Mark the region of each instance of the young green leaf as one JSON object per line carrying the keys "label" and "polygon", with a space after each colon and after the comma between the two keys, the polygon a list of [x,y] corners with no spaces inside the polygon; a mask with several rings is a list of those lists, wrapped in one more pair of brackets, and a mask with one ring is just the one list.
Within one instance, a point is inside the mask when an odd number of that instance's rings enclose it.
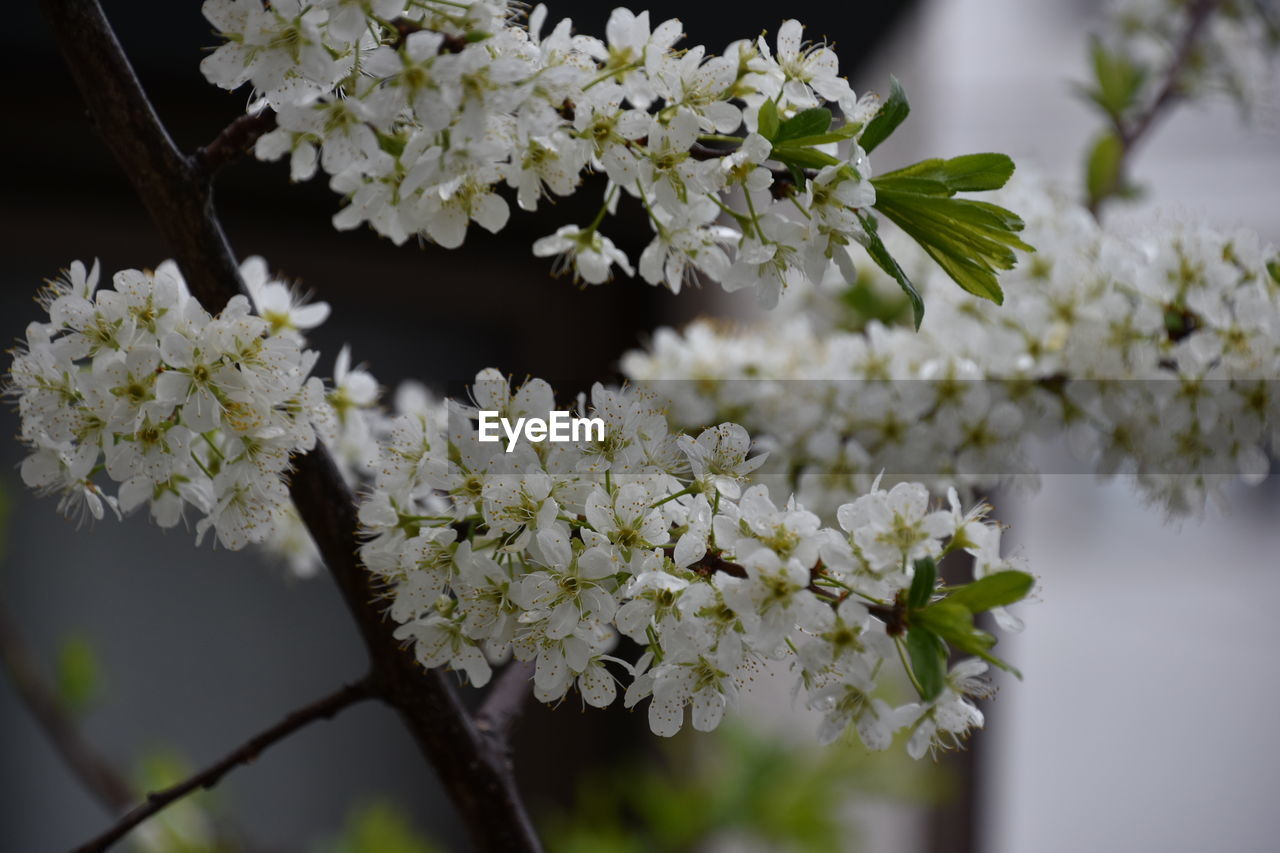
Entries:
{"label": "young green leaf", "polygon": [[886,273],[897,281],[911,303],[915,328],[919,330],[924,314],[924,306],[923,299],[906,274],[889,252],[878,235],[878,226],[876,218],[870,214],[859,211],[857,216],[867,236],[866,250],[874,262]]}
{"label": "young green leaf", "polygon": [[996,607],[1007,606],[1025,598],[1034,586],[1034,577],[1024,572],[1013,570],[1007,570],[994,573],[978,580],[950,591],[945,600],[952,603],[961,605],[973,613],[980,613]]}
{"label": "young green leaf", "polygon": [[915,561],[914,567],[915,571],[907,598],[907,606],[912,609],[919,609],[928,605],[936,586],[937,576],[937,568],[936,563],[932,557],[926,557]]}
{"label": "young green leaf", "polygon": [[769,157],[790,167],[820,169],[829,165],[838,165],[844,162],[833,156],[810,147],[797,146],[791,143],[783,143],[774,146]]}
{"label": "young green leaf", "polygon": [[906,118],[910,110],[910,106],[904,91],[896,78],[891,77],[891,88],[890,97],[882,105],[880,109],[868,123],[859,141],[862,148],[869,154],[882,142],[891,135],[894,131]]}
{"label": "young green leaf", "polygon": [[776,104],[771,100],[766,100],[761,106],[758,113],[757,129],[760,135],[772,142],[778,134],[780,124]]}
{"label": "young green leaf", "polygon": [[838,128],[816,135],[808,135],[790,138],[786,140],[788,145],[797,146],[813,146],[843,141],[857,136],[863,125],[855,123],[846,123]]}
{"label": "young green leaf", "polygon": [[1035,251],[1015,235],[1024,228],[1022,220],[1010,211],[992,204],[965,199],[953,198],[946,194],[918,192],[902,188],[901,178],[883,182],[872,179],[877,191],[876,208],[910,236],[966,291],[1001,304],[1003,297],[995,271],[1012,269],[1018,261],[1012,250]]}
{"label": "young green leaf", "polygon": [[1091,40],[1090,51],[1095,83],[1093,87],[1079,87],[1079,93],[1099,106],[1106,115],[1114,120],[1119,120],[1134,104],[1148,73],[1147,69],[1134,63],[1125,54],[1111,51],[1096,37]]}
{"label": "young green leaf", "polygon": [[794,139],[825,134],[829,129],[833,114],[827,109],[818,107],[804,110],[781,122],[772,142],[779,143]]}
{"label": "young green leaf", "polygon": [[921,698],[925,701],[931,701],[939,695],[945,683],[946,653],[938,637],[926,629],[912,626],[907,632],[906,645],[910,660],[912,671],[920,688]]}
{"label": "young green leaf", "polygon": [[948,598],[933,604],[912,614],[912,627],[924,627],[961,652],[977,656],[998,667],[1012,673],[1021,680],[1021,673],[1006,662],[990,653],[990,649],[996,644],[996,637],[974,626],[972,611]]}
{"label": "young green leaf", "polygon": [[995,153],[978,153],[946,159],[936,158],[925,160],[904,168],[881,175],[876,179],[877,185],[896,190],[920,192],[926,184],[908,183],[904,179],[932,182],[941,186],[933,192],[925,193],[952,195],[957,192],[994,190],[1003,187],[1015,171],[1015,164],[1007,155]]}

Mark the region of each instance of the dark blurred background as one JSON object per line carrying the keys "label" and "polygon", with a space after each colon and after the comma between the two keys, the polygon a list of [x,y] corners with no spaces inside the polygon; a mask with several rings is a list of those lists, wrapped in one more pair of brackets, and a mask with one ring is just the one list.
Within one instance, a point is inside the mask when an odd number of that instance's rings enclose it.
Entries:
{"label": "dark blurred background", "polygon": [[[361,674],[362,648],[327,578],[299,581],[253,554],[194,549],[187,531],[162,532],[137,518],[78,531],[22,488],[15,469],[23,451],[8,437],[0,446],[0,487],[11,498],[9,545],[0,558],[0,597],[49,671],[69,640],[92,649],[101,692],[83,720],[85,733],[119,766],[135,772],[146,755],[173,753],[199,768],[286,712]],[[660,324],[676,324],[714,307],[710,293],[679,296],[628,279],[580,291],[529,253],[532,242],[564,223],[590,221],[604,184],[596,184],[531,216],[517,212],[498,237],[472,228],[462,249],[396,247],[366,230],[337,233],[329,220],[340,204],[323,179],[291,186],[286,166],[245,159],[219,175],[216,200],[238,256],[262,254],[274,270],[299,281],[333,307],[333,317],[311,339],[323,353],[322,375],[345,342],[388,388],[411,376],[443,389],[487,366],[549,378],[565,395],[616,376],[616,358]],[[5,263],[0,276],[0,340],[15,341],[37,310],[30,300],[40,282],[76,259],[100,259],[103,271],[154,266],[169,253],[90,123],[35,2],[21,0],[6,7],[0,52],[5,81],[0,235]],[[222,783],[215,797],[259,849],[306,850],[338,832],[353,804],[373,798],[401,807],[416,827],[450,848],[462,839],[446,800],[398,722],[383,708],[368,703],[298,735]],[[226,93],[206,83],[197,69],[202,50],[217,43],[196,2],[153,4],[106,2],[106,11],[163,121],[184,151],[206,143],[244,110],[247,93]],[[6,681],[0,683],[0,851],[62,850],[103,828],[108,817],[65,770]],[[555,714],[531,707],[515,750],[526,792],[539,813],[573,807],[586,769],[631,761],[634,750],[654,750],[643,714],[581,712],[567,705]],[[719,51],[729,39],[776,30],[782,15],[802,17],[811,37],[835,40],[855,90],[886,87],[855,63],[916,8],[913,2],[867,4],[800,3],[784,11],[774,3],[694,4],[655,0],[647,5],[655,22],[678,15],[691,42]],[[552,17],[571,16],[580,32],[602,33],[611,5],[582,1],[552,3]],[[650,236],[641,214],[626,207],[606,232],[635,259]],[[16,436],[16,416],[7,406],[0,415],[0,432]],[[731,312],[751,301],[716,294],[714,303]]]}

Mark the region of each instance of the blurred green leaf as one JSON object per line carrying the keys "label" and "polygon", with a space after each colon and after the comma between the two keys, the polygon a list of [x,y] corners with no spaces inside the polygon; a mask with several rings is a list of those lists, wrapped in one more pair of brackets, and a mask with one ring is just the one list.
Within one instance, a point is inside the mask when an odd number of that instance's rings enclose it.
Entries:
{"label": "blurred green leaf", "polygon": [[856,280],[840,292],[839,300],[847,310],[847,316],[841,321],[841,327],[847,330],[856,331],[863,329],[868,321],[877,320],[886,325],[894,325],[903,320],[905,314],[910,307],[905,295],[897,292],[885,293],[875,284],[875,278],[860,269]]}
{"label": "blurred green leaf", "polygon": [[1148,75],[1147,69],[1134,63],[1124,53],[1110,51],[1099,38],[1093,37],[1090,44],[1090,53],[1094,82],[1091,86],[1077,87],[1080,94],[1094,103],[1117,124],[1126,112],[1135,105],[1137,97]]}
{"label": "blurred green leaf", "polygon": [[1098,138],[1090,150],[1086,168],[1086,187],[1090,203],[1094,204],[1107,197],[1118,194],[1122,191],[1122,180],[1121,169],[1123,161],[1123,143],[1113,131],[1105,131]]}
{"label": "blurred green leaf", "polygon": [[[213,818],[206,805],[216,799],[214,791],[200,791],[172,804],[148,821],[146,833],[138,833],[133,836],[136,849],[148,853],[230,853],[230,848],[219,841]],[[150,749],[141,755],[137,783],[137,790],[152,791],[167,788],[188,778],[192,771],[190,764],[175,750],[162,747]]]}
{"label": "blurred green leaf", "polygon": [[952,647],[964,653],[977,656],[998,667],[1010,672],[1021,680],[1021,672],[989,651],[996,643],[996,638],[991,634],[976,627],[973,623],[973,613],[961,604],[954,602],[949,598],[937,602],[921,610],[913,612],[911,616],[913,628],[919,626],[927,628]]}
{"label": "blurred green leaf", "polygon": [[82,713],[88,709],[99,693],[101,682],[99,665],[96,653],[90,641],[81,635],[71,635],[63,641],[58,653],[57,664],[57,683],[59,695],[66,707],[74,713]]}
{"label": "blurred green leaf", "polygon": [[682,734],[665,747],[661,763],[626,763],[590,776],[579,786],[572,811],[558,815],[544,824],[547,847],[557,853],[681,853],[725,844],[728,839],[761,848],[813,853],[854,849],[856,841],[845,814],[852,795],[865,792],[917,799],[937,796],[940,781],[935,768],[907,760],[902,753],[869,751],[839,745],[821,749],[798,748],[789,741],[726,723],[712,735]]}
{"label": "blurred green leaf", "polygon": [[393,804],[383,801],[375,801],[355,807],[349,815],[339,838],[323,848],[328,853],[437,853],[441,848],[428,840],[415,830],[409,817]]}

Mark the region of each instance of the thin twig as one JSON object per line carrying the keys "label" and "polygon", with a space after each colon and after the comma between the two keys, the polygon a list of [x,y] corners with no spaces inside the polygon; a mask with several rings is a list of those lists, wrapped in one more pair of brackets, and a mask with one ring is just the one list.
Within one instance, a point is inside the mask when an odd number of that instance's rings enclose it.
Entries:
{"label": "thin twig", "polygon": [[256,142],[260,137],[277,127],[277,117],[276,112],[268,107],[257,112],[242,115],[233,121],[225,128],[207,145],[197,149],[194,158],[198,170],[202,175],[211,176],[220,168],[244,155]]}
{"label": "thin twig", "polygon": [[[1167,68],[1159,90],[1145,109],[1130,121],[1117,116],[1115,122],[1115,131],[1121,147],[1117,186],[1124,186],[1129,158],[1138,144],[1149,132],[1158,118],[1175,103],[1181,92],[1182,76],[1193,53],[1196,43],[1209,19],[1219,4],[1219,0],[1193,0],[1187,11],[1187,24]],[[1107,193],[1089,200],[1088,208],[1096,219],[1101,203],[1112,193]]]}
{"label": "thin twig", "polygon": [[107,849],[140,824],[173,803],[198,790],[212,788],[233,768],[253,762],[262,751],[313,722],[331,718],[344,709],[373,696],[371,680],[367,678],[342,688],[306,706],[292,712],[277,724],[255,736],[219,760],[184,781],[165,789],[148,794],[145,800],[127,813],[108,830],[76,849],[76,853],[93,853]]}
{"label": "thin twig", "polygon": [[534,671],[533,662],[512,661],[502,672],[493,684],[475,715],[476,728],[481,732],[497,739],[502,748],[507,748],[511,731],[523,710],[524,705],[530,693],[530,684]]}
{"label": "thin twig", "polygon": [[[478,849],[501,851],[537,851],[542,848],[515,785],[508,756],[476,728],[450,679],[437,669],[423,669],[394,636],[394,625],[385,619],[372,578],[358,559],[358,524],[353,496],[323,444],[295,460],[290,486],[293,501],[317,545],[366,646],[376,696],[395,708],[451,797]],[[194,297],[210,312],[218,312],[233,296],[245,292],[236,262],[214,209],[208,175],[175,147],[138,81],[97,0],[42,0],[42,5],[91,118],[168,243]]]}
{"label": "thin twig", "polygon": [[54,690],[41,673],[29,648],[21,636],[11,615],[0,600],[0,657],[18,694],[66,764],[89,792],[111,813],[117,813],[131,805],[135,799],[135,793],[125,779],[82,735],[77,725]]}

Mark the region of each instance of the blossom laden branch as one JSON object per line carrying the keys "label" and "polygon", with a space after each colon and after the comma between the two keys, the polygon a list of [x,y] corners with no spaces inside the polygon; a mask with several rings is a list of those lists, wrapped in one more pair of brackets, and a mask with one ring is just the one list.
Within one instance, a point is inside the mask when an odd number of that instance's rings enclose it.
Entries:
{"label": "blossom laden branch", "polygon": [[277,724],[263,731],[203,770],[175,785],[147,795],[144,802],[133,808],[107,830],[76,849],[76,853],[95,853],[109,848],[136,827],[170,805],[199,790],[212,788],[229,772],[237,767],[252,763],[266,749],[314,722],[330,719],[346,708],[375,696],[372,680],[366,678],[342,688],[289,714]]}
{"label": "blossom laden branch", "polygon": [[[200,65],[209,82],[230,90],[249,83],[279,114],[279,127],[259,139],[254,153],[264,161],[288,157],[293,180],[307,180],[322,170],[347,204],[332,220],[340,231],[366,224],[399,245],[413,236],[453,249],[463,243],[472,222],[495,234],[506,226],[512,211],[496,187],[502,182],[515,191],[519,208],[533,212],[544,197],[572,195],[590,172],[606,173],[613,184],[598,216],[588,226],[566,225],[533,244],[535,256],[558,258],[553,269],[594,285],[610,280],[614,268],[677,292],[693,280],[719,281],[726,290],[754,289],[762,305],[772,307],[786,288],[820,281],[830,273],[853,277],[852,251],[862,244],[873,262],[897,270],[920,323],[924,304],[874,232],[876,219],[863,210],[876,202],[866,157],[909,113],[905,95],[895,79],[888,100],[853,94],[831,46],[805,41],[801,22],[784,20],[774,41],[741,38],[716,57],[700,46],[678,49],[683,27],[676,18],[651,26],[649,13],[614,9],[604,39],[574,34],[568,18],[548,28],[547,9],[538,5],[523,23],[505,0],[470,0],[448,10],[393,0],[377,5],[233,7],[209,0],[204,13],[225,40]],[[927,242],[945,270],[967,291],[999,300],[994,269],[1009,269],[1011,256],[991,240],[1017,230],[1018,218],[1003,211],[980,230],[958,205],[899,197],[891,218],[928,218],[933,231],[947,229],[954,239]],[[600,229],[627,196],[644,208],[655,235],[636,265]]]}
{"label": "blossom laden branch", "polygon": [[[741,426],[727,422],[694,434],[672,434],[660,397],[642,385],[613,389],[598,384],[578,403],[582,415],[602,420],[605,433],[534,450],[539,439],[515,442],[506,450],[483,440],[475,420],[486,410],[543,419],[556,410],[553,388],[537,378],[516,386],[493,368],[478,374],[466,405],[420,393],[385,427],[360,518],[365,533],[362,560],[387,586],[391,616],[423,666],[453,668],[479,687],[493,679],[491,661],[508,657],[532,665],[533,698],[554,705],[576,691],[592,708],[648,703],[649,726],[656,735],[672,736],[689,716],[698,731],[715,730],[760,664],[786,660],[813,708],[825,713],[819,738],[826,744],[853,728],[870,749],[887,749],[896,730],[910,729],[912,756],[961,738],[982,719],[967,697],[983,695],[979,676],[988,664],[1009,667],[989,652],[996,638],[973,627],[973,614],[1019,600],[1030,590],[1032,579],[999,554],[999,528],[985,521],[985,505],[963,514],[953,494],[950,509],[930,511],[926,487],[914,482],[871,491],[836,510],[840,527],[827,527],[793,498],[775,505],[764,484],[745,485],[766,457],[750,456],[751,438]],[[919,702],[893,707],[874,693],[895,648],[889,626],[864,604],[900,599],[913,584],[925,585],[901,613],[933,653],[906,671],[929,668]],[[934,575],[918,568],[959,550],[980,554],[973,587],[1001,574],[1020,580],[1003,598],[953,590],[935,596]],[[524,691],[529,670],[507,670],[485,704],[501,709]],[[623,660],[616,646],[623,635],[640,646],[636,660]],[[981,658],[946,670],[950,648]]]}

